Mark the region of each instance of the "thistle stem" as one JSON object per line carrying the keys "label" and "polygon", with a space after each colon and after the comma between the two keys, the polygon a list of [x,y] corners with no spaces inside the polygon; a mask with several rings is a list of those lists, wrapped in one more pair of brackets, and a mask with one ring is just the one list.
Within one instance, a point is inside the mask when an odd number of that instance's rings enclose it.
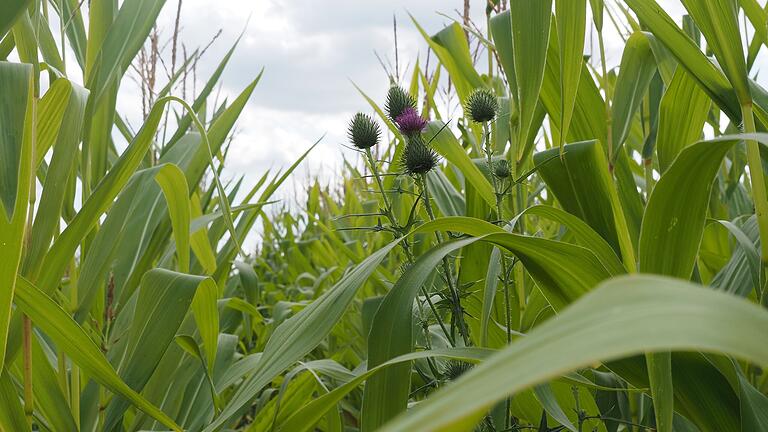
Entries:
{"label": "thistle stem", "polygon": [[[376,160],[369,148],[366,148],[366,155],[374,177],[383,198],[384,204],[383,214],[389,221],[400,237],[404,235],[400,226],[392,211],[391,206],[387,197],[381,177],[378,171]],[[442,321],[425,287],[422,285],[421,290],[423,295],[444,334],[453,347],[455,342]],[[401,244],[410,265],[414,263],[414,259],[406,238]],[[432,373],[437,379],[438,373],[433,359],[428,359],[428,364]],[[431,346],[430,336],[427,327],[424,331],[425,344],[429,350]],[[419,302],[419,308],[420,319],[424,320],[421,304]]]}
{"label": "thistle stem", "polygon": [[[493,152],[490,141],[490,134],[487,123],[484,123],[483,126],[485,150],[488,168],[491,174],[492,184],[494,188],[496,203],[496,210],[498,219],[504,222],[503,226],[507,223],[503,216],[503,203],[504,197],[503,186],[504,188],[503,180],[499,181],[494,174],[493,165]],[[511,334],[511,323],[509,283],[508,278],[508,271],[506,255],[502,249],[500,249],[501,253],[502,279],[504,294],[507,341],[508,345],[512,341]]]}
{"label": "thistle stem", "polygon": [[[459,293],[454,283],[449,261],[447,257],[443,257],[442,262],[443,269],[452,299],[454,318],[458,326],[460,335],[462,336],[465,346],[470,346],[470,341],[463,315],[463,309],[461,306]],[[419,186],[424,197],[425,207],[427,214],[432,222],[435,218],[430,199],[426,174],[421,174],[417,183]],[[443,240],[441,233],[436,230],[435,234],[437,242],[442,244]]]}
{"label": "thistle stem", "polygon": [[391,207],[380,176],[375,159],[372,154],[370,148],[366,148],[366,155],[374,177],[376,179],[377,185],[381,192],[383,199],[385,208],[384,213],[389,217],[391,222],[393,218],[392,216]]}
{"label": "thistle stem", "polygon": [[[497,218],[503,221],[502,227],[507,224],[503,216],[504,180],[496,178],[493,167],[493,150],[491,144],[489,128],[487,123],[483,123],[483,139],[487,163],[495,194]],[[507,345],[512,342],[511,332],[510,289],[508,277],[508,271],[506,254],[502,248],[499,248],[502,273],[502,280],[504,296]],[[505,427],[509,428],[511,424],[511,417],[510,413],[511,405],[511,398],[505,398]]]}

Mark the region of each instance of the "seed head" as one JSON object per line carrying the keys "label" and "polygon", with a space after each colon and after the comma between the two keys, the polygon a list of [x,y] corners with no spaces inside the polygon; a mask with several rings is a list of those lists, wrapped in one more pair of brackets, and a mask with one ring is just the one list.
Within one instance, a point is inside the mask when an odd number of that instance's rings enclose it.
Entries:
{"label": "seed head", "polygon": [[407,140],[405,149],[402,156],[402,164],[405,171],[408,175],[415,176],[425,174],[437,167],[439,161],[438,156],[435,151],[425,145],[419,135],[416,135]]}
{"label": "seed head", "polygon": [[416,102],[412,96],[401,87],[397,85],[393,85],[388,92],[385,105],[385,109],[390,119],[393,121],[404,112],[406,108],[416,109]]}
{"label": "seed head", "polygon": [[509,163],[506,159],[502,159],[495,162],[493,166],[493,175],[500,179],[505,179],[511,176],[511,168]]}
{"label": "seed head", "polygon": [[348,131],[348,136],[353,145],[359,149],[368,149],[378,144],[381,134],[380,126],[368,115],[361,113],[357,113],[352,119],[349,124]]}
{"label": "seed head", "polygon": [[414,107],[406,107],[401,114],[396,117],[395,121],[399,129],[403,134],[408,136],[421,133],[426,126],[427,120],[420,116]]}
{"label": "seed head", "polygon": [[495,118],[498,108],[498,103],[495,95],[490,90],[483,88],[479,88],[474,90],[472,94],[468,98],[466,102],[465,111],[470,114],[473,121],[480,123],[484,123],[492,120]]}

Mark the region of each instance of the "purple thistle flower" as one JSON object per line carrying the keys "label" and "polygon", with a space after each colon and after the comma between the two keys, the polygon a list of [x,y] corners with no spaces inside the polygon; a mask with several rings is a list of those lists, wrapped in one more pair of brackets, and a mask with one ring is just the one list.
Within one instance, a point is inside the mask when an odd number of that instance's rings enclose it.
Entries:
{"label": "purple thistle flower", "polygon": [[399,129],[403,134],[408,135],[420,133],[423,131],[427,124],[427,120],[420,116],[416,110],[410,107],[406,107],[400,115],[396,117],[395,121]]}

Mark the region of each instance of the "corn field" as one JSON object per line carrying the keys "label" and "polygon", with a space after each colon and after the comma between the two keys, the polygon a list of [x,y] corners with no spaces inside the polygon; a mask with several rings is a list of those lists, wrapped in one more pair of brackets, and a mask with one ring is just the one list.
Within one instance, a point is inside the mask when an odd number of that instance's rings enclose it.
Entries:
{"label": "corn field", "polygon": [[[216,93],[230,58],[243,52],[233,40],[227,53],[205,46],[192,50],[179,39],[179,18],[167,44],[155,25],[161,10],[177,6],[164,0],[2,0],[0,10],[0,431],[281,431],[563,431],[768,432],[768,139],[768,96],[758,60],[768,47],[768,6],[757,0],[680,0],[687,14],[675,21],[656,0],[489,0],[481,26],[468,19],[469,3],[439,31],[424,29],[417,15],[398,25],[415,28],[428,55],[390,71],[385,99],[368,97],[375,89],[359,88],[359,113],[350,118],[343,168],[332,181],[306,180],[299,206],[282,203],[278,191],[312,152],[312,147],[290,166],[258,173],[253,188],[223,173],[240,118],[263,74],[258,69],[234,98],[220,99]],[[143,123],[134,128],[117,107],[121,88],[132,78],[140,87]],[[219,63],[210,76],[198,77],[197,62],[205,56]],[[606,61],[607,43],[620,44],[618,65]],[[256,235],[259,245],[246,251],[247,237]],[[256,143],[255,152],[275,143]]]}

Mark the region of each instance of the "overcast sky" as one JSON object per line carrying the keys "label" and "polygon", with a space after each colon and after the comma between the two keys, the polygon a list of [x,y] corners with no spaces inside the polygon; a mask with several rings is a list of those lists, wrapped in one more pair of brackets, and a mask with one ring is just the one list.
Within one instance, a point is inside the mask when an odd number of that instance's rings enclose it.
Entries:
{"label": "overcast sky", "polygon": [[[307,0],[289,1],[267,0],[182,0],[182,40],[190,47],[204,46],[219,29],[224,30],[202,60],[198,78],[205,79],[244,29],[245,33],[222,78],[224,93],[232,98],[254,78],[263,66],[265,72],[238,124],[239,133],[228,156],[225,174],[231,178],[244,174],[251,185],[267,168],[288,166],[321,136],[326,135],[295,176],[299,183],[309,175],[329,179],[341,169],[342,151],[349,157],[355,157],[339,145],[346,142],[346,122],[356,111],[372,111],[352,85],[352,81],[377,100],[382,99],[388,87],[387,75],[375,56],[375,51],[386,60],[394,61],[393,14],[398,19],[398,41],[401,67],[413,64],[418,56],[426,57],[426,44],[407,16],[409,12],[432,34],[452,21],[438,13],[454,16],[462,1],[430,0],[409,1],[401,0]],[[141,115],[136,102],[138,90],[126,80],[119,103],[120,112],[140,122]],[[177,2],[168,0],[158,26],[168,34],[172,28]],[[484,23],[484,7],[480,1],[473,1],[473,15],[480,25]]]}
{"label": "overcast sky", "polygon": [[[412,14],[431,35],[452,21],[441,14],[455,17],[463,2],[459,0],[292,0],[182,0],[181,39],[191,48],[205,45],[220,28],[223,32],[211,47],[200,64],[199,79],[206,79],[243,29],[244,36],[222,78],[224,95],[231,99],[249,83],[264,66],[265,72],[238,124],[239,134],[234,142],[226,165],[225,176],[231,179],[245,174],[246,184],[252,184],[270,167],[287,167],[322,135],[326,136],[294,177],[294,182],[282,189],[281,198],[293,197],[292,188],[315,175],[327,180],[340,170],[343,154],[353,157],[349,151],[344,151],[340,144],[346,143],[346,123],[356,111],[371,111],[366,102],[353,87],[352,80],[376,100],[381,101],[388,87],[387,76],[374,54],[393,60],[394,52],[392,21],[397,16],[400,65],[413,64],[418,56],[424,61],[427,52],[425,43],[410,21],[408,13]],[[141,116],[136,100],[140,100],[135,85],[125,84],[118,105],[119,111],[139,124]],[[160,18],[159,27],[167,35],[172,30],[177,1],[168,0]],[[608,65],[620,62],[622,42],[616,35],[606,37]],[[684,11],[678,0],[659,0],[669,14],[679,21]],[[473,0],[472,17],[482,29],[485,23],[483,1]],[[606,29],[612,28],[606,16]]]}
{"label": "overcast sky", "polygon": [[[233,97],[247,85],[264,66],[265,72],[238,124],[239,134],[233,145],[227,163],[226,175],[232,178],[244,173],[247,183],[254,183],[268,167],[288,166],[318,138],[326,136],[298,172],[297,180],[305,179],[308,174],[327,179],[340,170],[342,158],[342,143],[346,142],[346,122],[358,110],[370,111],[366,102],[352,86],[353,81],[375,99],[381,102],[388,86],[387,76],[373,52],[394,61],[393,22],[393,14],[398,19],[398,41],[401,67],[413,64],[418,56],[426,57],[426,44],[409,19],[408,13],[414,16],[429,33],[434,34],[452,21],[443,15],[455,17],[463,2],[459,0],[293,0],[182,0],[182,39],[189,48],[204,46],[219,29],[224,31],[207,52],[200,66],[199,79],[207,77],[244,28],[245,34],[222,78],[224,94]],[[119,103],[119,110],[139,124],[138,95],[135,85],[125,84]],[[167,34],[172,30],[177,2],[168,0],[159,20],[159,28]],[[484,3],[476,0],[471,3],[473,20],[484,29]],[[608,61],[618,63],[620,40],[608,37]],[[671,5],[670,14],[678,17],[682,10],[676,0],[666,0]]]}

